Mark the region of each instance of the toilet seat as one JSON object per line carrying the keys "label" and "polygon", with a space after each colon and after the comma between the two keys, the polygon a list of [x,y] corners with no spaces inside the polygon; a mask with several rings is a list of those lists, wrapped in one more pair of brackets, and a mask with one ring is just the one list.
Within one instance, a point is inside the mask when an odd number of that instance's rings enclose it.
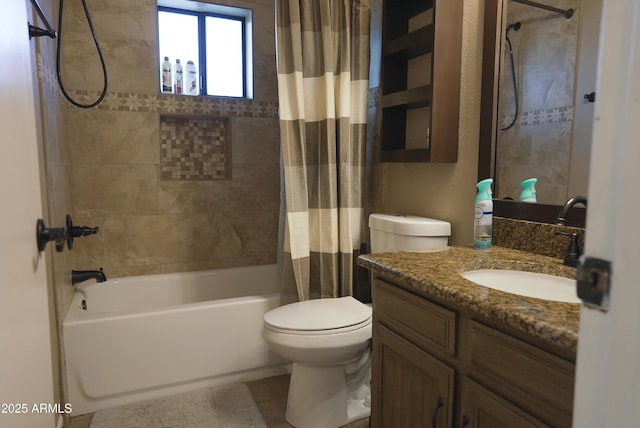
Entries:
{"label": "toilet seat", "polygon": [[305,335],[326,335],[353,331],[367,326],[371,323],[372,313],[371,308],[350,296],[340,298],[318,299],[298,302],[279,307],[264,315],[264,327],[278,333]]}

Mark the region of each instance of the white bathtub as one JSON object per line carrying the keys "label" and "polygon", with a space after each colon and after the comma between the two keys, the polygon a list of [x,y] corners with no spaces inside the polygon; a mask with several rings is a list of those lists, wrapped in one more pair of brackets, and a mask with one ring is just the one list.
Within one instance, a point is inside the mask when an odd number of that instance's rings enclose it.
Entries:
{"label": "white bathtub", "polygon": [[284,360],[269,351],[260,334],[264,313],[278,306],[277,265],[267,265],[197,272],[120,278],[101,283],[88,283],[79,285],[63,324],[69,402],[75,415],[93,412],[99,409],[195,389],[266,377],[287,372],[289,367]]}

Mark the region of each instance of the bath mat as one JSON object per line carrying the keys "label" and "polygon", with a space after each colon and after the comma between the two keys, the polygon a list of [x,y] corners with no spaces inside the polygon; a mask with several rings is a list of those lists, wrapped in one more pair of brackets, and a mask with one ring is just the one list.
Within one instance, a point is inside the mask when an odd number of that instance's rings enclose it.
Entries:
{"label": "bath mat", "polygon": [[247,385],[242,383],[237,383],[223,387],[202,389],[183,393],[161,398],[139,402],[97,411],[92,417],[89,427],[94,428],[234,428],[268,428],[255,402]]}

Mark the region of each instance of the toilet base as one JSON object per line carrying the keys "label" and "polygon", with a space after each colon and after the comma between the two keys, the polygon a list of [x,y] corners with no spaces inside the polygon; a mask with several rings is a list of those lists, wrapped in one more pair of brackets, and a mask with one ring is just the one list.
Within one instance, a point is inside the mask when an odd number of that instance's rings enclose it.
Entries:
{"label": "toilet base", "polygon": [[286,420],[296,428],[324,428],[339,427],[356,420],[368,417],[370,413],[369,375],[364,375],[359,381],[360,385],[347,385],[345,374],[345,365],[332,368],[321,368],[306,366],[300,363],[293,363],[287,403]]}

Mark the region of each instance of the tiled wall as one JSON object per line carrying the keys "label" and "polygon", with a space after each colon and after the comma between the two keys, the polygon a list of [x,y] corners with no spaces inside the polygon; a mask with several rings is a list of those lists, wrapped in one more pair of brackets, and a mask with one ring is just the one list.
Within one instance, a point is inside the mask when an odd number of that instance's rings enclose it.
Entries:
{"label": "tiled wall", "polygon": [[[55,76],[56,41],[47,37],[32,39],[34,55],[34,72],[37,76],[37,82],[35,106],[39,121],[37,125],[42,175],[41,179],[44,198],[43,205],[43,217],[48,227],[64,227],[66,214],[73,214],[71,183],[71,158],[67,135],[67,109]],[[46,247],[49,293],[51,303],[52,349],[54,377],[54,399],[58,402],[62,401],[64,350],[62,344],[62,322],[71,301],[73,293],[70,274],[71,269],[75,267],[74,253],[69,251],[55,252],[54,245],[50,244]],[[44,0],[39,3],[50,20],[57,15],[57,2],[53,0]]]}
{"label": "tiled wall", "polygon": [[[557,14],[513,2],[509,3],[507,23],[511,24],[519,20],[522,24],[519,31],[510,30],[509,34],[512,44],[519,99],[519,114],[514,126],[507,130],[498,132],[497,198],[518,198],[521,190],[521,181],[535,176],[539,180],[536,186],[538,203],[560,204],[567,199],[568,174],[572,139],[574,84],[577,50],[578,26],[580,19],[580,0],[554,0],[547,3],[553,6],[565,9],[570,7],[576,9],[574,16],[569,19]],[[509,54],[505,53],[503,60],[504,73],[501,84],[500,114],[502,127],[507,127],[515,117],[515,103]]]}
{"label": "tiled wall", "polygon": [[[109,91],[104,101],[96,109],[84,110],[70,107],[68,113],[69,142],[71,146],[73,201],[76,223],[100,227],[100,234],[78,241],[74,249],[79,270],[103,267],[108,277],[195,270],[272,263],[276,261],[279,202],[279,134],[275,64],[274,7],[271,0],[225,0],[217,3],[252,9],[254,30],[254,100],[159,94],[155,0],[116,1],[89,4],[98,37],[103,49],[109,73]],[[65,7],[65,50],[63,71],[72,95],[86,102],[97,98],[102,84],[101,71],[91,39],[86,31],[80,4],[68,3]],[[191,140],[195,133],[206,134],[205,140],[194,138],[195,147],[186,147],[184,138],[175,135],[186,130]],[[167,124],[183,121],[179,131]],[[211,155],[212,164],[203,159]],[[215,123],[210,127],[200,125]]]}

